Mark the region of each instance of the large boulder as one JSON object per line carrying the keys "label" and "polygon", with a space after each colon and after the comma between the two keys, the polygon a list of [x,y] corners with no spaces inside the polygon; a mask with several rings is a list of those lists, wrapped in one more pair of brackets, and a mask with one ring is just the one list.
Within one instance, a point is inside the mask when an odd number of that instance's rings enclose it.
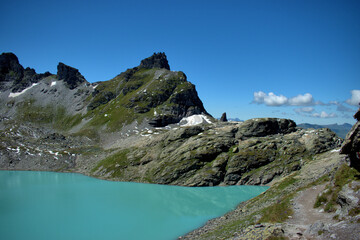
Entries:
{"label": "large boulder", "polygon": [[266,118],[252,119],[248,120],[241,124],[238,130],[236,137],[240,139],[244,139],[250,137],[261,137],[269,135],[278,134],[285,134],[290,133],[296,131],[296,123],[293,121],[288,119]]}

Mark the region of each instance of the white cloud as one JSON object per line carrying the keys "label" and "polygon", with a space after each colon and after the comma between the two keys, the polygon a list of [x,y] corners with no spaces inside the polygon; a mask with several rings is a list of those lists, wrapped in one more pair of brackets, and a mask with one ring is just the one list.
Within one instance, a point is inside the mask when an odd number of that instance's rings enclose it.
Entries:
{"label": "white cloud", "polygon": [[310,113],[314,111],[314,108],[312,107],[304,107],[302,108],[297,108],[293,110],[297,113]]}
{"label": "white cloud", "polygon": [[281,106],[285,105],[298,106],[307,106],[314,105],[314,101],[313,96],[309,93],[307,93],[303,95],[300,94],[294,97],[290,98],[287,97],[283,95],[277,95],[272,92],[271,92],[267,94],[265,92],[259,91],[258,92],[254,92],[254,98],[253,102],[256,103],[260,104],[264,104],[268,106]]}
{"label": "white cloud", "polygon": [[346,99],[346,103],[348,103],[350,105],[359,106],[360,100],[360,90],[352,90],[351,93],[351,98],[347,100]]}
{"label": "white cloud", "polygon": [[286,97],[282,95],[277,96],[272,92],[270,92],[264,99],[265,104],[269,106],[278,106],[285,105],[288,101],[287,97]]}
{"label": "white cloud", "polygon": [[257,92],[254,92],[254,99],[253,101],[254,103],[263,104],[263,103],[268,106],[279,106],[284,105],[286,104],[288,100],[285,96],[281,95],[278,96],[271,92],[268,94],[265,93],[261,91]]}
{"label": "white cloud", "polygon": [[314,104],[314,100],[312,95],[309,93],[307,93],[303,95],[300,94],[295,97],[290,98],[288,102],[290,104],[288,105],[297,106],[307,106],[312,105]]}
{"label": "white cloud", "polygon": [[338,116],[334,113],[331,113],[329,114],[324,111],[320,112],[322,113],[313,113],[312,115],[313,117],[322,118],[334,118]]}
{"label": "white cloud", "polygon": [[259,104],[264,103],[264,99],[267,95],[267,94],[261,91],[257,92],[254,92],[254,98],[253,102],[254,102]]}

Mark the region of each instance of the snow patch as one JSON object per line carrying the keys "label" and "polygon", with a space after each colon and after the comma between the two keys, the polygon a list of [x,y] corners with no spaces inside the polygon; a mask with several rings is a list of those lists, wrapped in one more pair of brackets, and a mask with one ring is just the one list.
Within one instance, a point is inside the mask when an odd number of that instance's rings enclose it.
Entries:
{"label": "snow patch", "polygon": [[193,126],[204,123],[212,123],[207,116],[202,114],[197,114],[199,115],[194,115],[187,117],[183,118],[180,122],[180,125],[185,127],[188,126]]}
{"label": "snow patch", "polygon": [[52,81],[50,86],[52,87],[56,85],[57,82],[56,81]]}
{"label": "snow patch", "polygon": [[12,93],[9,94],[9,97],[16,97],[24,93],[28,90],[37,85],[39,84],[37,83],[33,83],[31,86],[25,89],[20,92]]}
{"label": "snow patch", "polygon": [[335,149],[330,152],[340,152],[340,149]]}

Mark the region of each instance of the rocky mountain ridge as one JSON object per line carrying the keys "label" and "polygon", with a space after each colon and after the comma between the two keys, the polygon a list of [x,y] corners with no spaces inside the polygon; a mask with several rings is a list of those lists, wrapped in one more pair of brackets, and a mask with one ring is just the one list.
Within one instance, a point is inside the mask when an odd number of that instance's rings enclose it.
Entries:
{"label": "rocky mountain ridge", "polygon": [[[0,168],[10,170],[37,170],[75,172],[109,180],[192,186],[208,186],[245,184],[258,185],[268,184],[271,188],[257,198],[241,205],[234,211],[219,219],[214,220],[203,228],[188,235],[189,239],[241,238],[242,235],[251,237],[268,236],[289,237],[294,240],[291,229],[301,229],[298,225],[283,224],[292,214],[291,203],[298,192],[320,184],[328,183],[328,187],[320,194],[326,195],[326,202],[322,202],[324,211],[338,203],[338,215],[348,221],[356,221],[359,213],[356,203],[351,204],[359,192],[357,174],[359,163],[359,122],[350,130],[340,153],[348,154],[348,158],[339,154],[342,139],[329,129],[303,129],[296,126],[295,122],[289,119],[264,118],[250,119],[243,122],[216,121],[206,111],[198,96],[194,85],[188,82],[184,73],[171,71],[165,53],[159,53],[141,61],[140,65],[124,72],[106,82],[90,83],[74,68],[59,62],[57,74],[38,74],[32,69],[22,67],[14,54],[8,53],[0,56]],[[276,220],[281,225],[276,225],[270,216],[280,211],[282,217]],[[347,158],[353,168],[346,166]],[[305,226],[309,229],[327,229]],[[346,217],[354,212],[355,218]],[[306,231],[295,230],[302,234]],[[327,237],[332,234],[328,230]]]}
{"label": "rocky mountain ridge", "polygon": [[[36,123],[40,120],[47,119],[49,123],[59,121],[63,123],[62,130],[69,131],[75,127],[75,131],[82,129],[87,131],[97,129],[100,125],[110,132],[119,131],[123,127],[134,122],[138,125],[165,126],[171,123],[178,123],[182,118],[196,114],[204,114],[210,117],[198,96],[194,85],[188,82],[184,73],[171,71],[165,53],[157,53],[141,61],[139,66],[128,70],[120,74],[113,79],[108,81],[91,84],[82,76],[78,69],[59,63],[57,67],[58,71],[56,75],[49,73],[37,74],[34,69],[23,68],[14,54],[10,53],[2,53],[0,57],[0,101],[7,107],[1,107],[0,112],[3,118],[18,119],[19,112],[24,110],[34,117],[25,120]],[[58,111],[62,111],[63,119],[59,119]],[[47,111],[38,111],[38,108],[47,109]],[[51,128],[58,128],[55,124]]]}

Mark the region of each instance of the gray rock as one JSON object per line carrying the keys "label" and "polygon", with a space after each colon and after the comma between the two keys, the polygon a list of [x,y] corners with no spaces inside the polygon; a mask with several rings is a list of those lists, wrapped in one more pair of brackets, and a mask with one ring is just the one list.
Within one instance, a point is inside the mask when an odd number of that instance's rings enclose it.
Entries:
{"label": "gray rock", "polygon": [[290,133],[296,131],[296,124],[294,121],[287,119],[265,118],[259,119],[251,119],[246,121],[240,125],[236,137],[240,139],[244,139],[250,137],[261,137],[269,135],[278,134],[283,134]]}
{"label": "gray rock", "polygon": [[348,215],[349,211],[352,209],[358,208],[360,204],[360,192],[359,190],[355,191],[354,189],[356,189],[360,187],[360,182],[356,181],[354,181],[344,186],[339,193],[337,198],[337,202],[340,206],[342,208],[338,210],[337,213],[338,214],[343,217]]}
{"label": "gray rock", "polygon": [[325,225],[322,221],[316,221],[315,223],[310,225],[310,226],[306,231],[307,234],[314,235],[318,235],[319,230],[320,231],[323,231],[327,229]]}

